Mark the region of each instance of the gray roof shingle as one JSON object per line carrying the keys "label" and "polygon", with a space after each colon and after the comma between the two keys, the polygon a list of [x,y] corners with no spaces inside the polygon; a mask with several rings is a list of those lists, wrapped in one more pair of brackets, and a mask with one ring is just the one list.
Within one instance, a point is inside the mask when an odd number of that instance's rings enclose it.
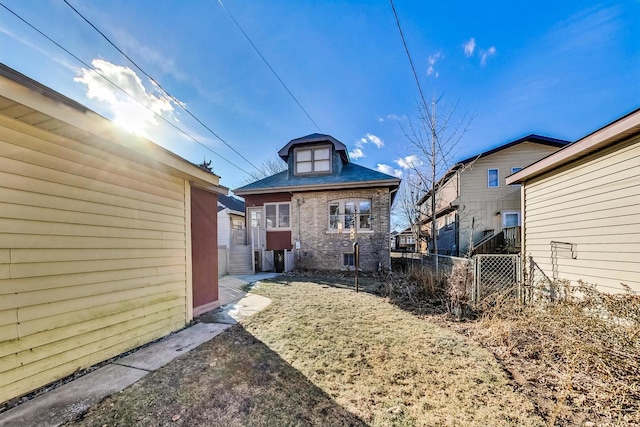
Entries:
{"label": "gray roof shingle", "polygon": [[222,195],[218,195],[218,202],[231,210],[239,212],[245,212],[245,203],[241,200],[237,199],[233,197]]}
{"label": "gray roof shingle", "polygon": [[354,187],[359,184],[368,185],[375,184],[395,186],[399,185],[400,180],[395,177],[361,166],[352,163],[344,164],[340,174],[329,174],[305,176],[290,176],[288,171],[281,172],[244,186],[233,191],[237,194],[250,194],[254,191],[264,192],[264,190],[290,190],[299,187],[307,187],[332,186],[345,185],[349,187]]}

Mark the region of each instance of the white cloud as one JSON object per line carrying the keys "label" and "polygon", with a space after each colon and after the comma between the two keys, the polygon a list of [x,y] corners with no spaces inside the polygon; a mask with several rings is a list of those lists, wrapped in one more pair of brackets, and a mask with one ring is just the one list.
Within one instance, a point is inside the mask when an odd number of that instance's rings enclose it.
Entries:
{"label": "white cloud", "polygon": [[373,144],[378,148],[384,147],[384,141],[379,137],[368,132],[365,136],[355,142],[355,148],[349,152],[350,157],[354,159],[365,157],[364,150],[364,146],[369,143]]}
{"label": "white cloud", "polygon": [[402,178],[403,174],[402,170],[396,169],[395,169],[391,166],[384,164],[377,164],[376,169],[377,171],[393,176],[400,178]]}
{"label": "white cloud", "polygon": [[471,37],[470,40],[463,45],[464,49],[465,56],[470,58],[473,54],[475,50],[476,45],[475,38]]}
{"label": "white cloud", "polygon": [[412,169],[423,165],[423,162],[415,155],[410,155],[403,158],[399,158],[394,161],[399,166],[403,169]]}
{"label": "white cloud", "polygon": [[428,56],[428,63],[429,65],[427,69],[427,75],[433,75],[437,78],[439,76],[439,72],[435,71],[434,67],[438,61],[438,60],[442,58],[442,56],[440,52],[438,52],[433,55]]}
{"label": "white cloud", "polygon": [[487,61],[488,57],[493,56],[496,54],[496,48],[493,46],[487,50],[482,52],[481,57],[481,66],[485,66]]}
{"label": "white cloud", "polygon": [[355,160],[365,157],[363,150],[360,148],[354,148],[353,150],[349,151],[349,157]]}
{"label": "white cloud", "polygon": [[367,140],[375,145],[376,145],[377,148],[380,148],[384,146],[384,143],[382,139],[375,135],[368,133],[366,136]]}
{"label": "white cloud", "polygon": [[387,119],[399,121],[400,120],[402,120],[406,118],[407,117],[403,115],[399,116],[395,114],[389,114],[388,116],[387,114]]}
{"label": "white cloud", "polygon": [[[105,102],[114,114],[114,122],[131,131],[145,136],[147,128],[158,124],[155,114],[160,115],[164,114],[174,119],[173,113],[174,109],[172,102],[168,96],[153,84],[153,90],[148,92],[140,79],[133,70],[127,67],[116,65],[101,59],[94,59],[91,64],[98,72],[84,68],[79,71],[80,75],[74,78],[74,81],[85,84],[87,88],[87,98]],[[115,87],[110,81],[135,98],[135,100]],[[102,77],[106,77],[109,81]]]}

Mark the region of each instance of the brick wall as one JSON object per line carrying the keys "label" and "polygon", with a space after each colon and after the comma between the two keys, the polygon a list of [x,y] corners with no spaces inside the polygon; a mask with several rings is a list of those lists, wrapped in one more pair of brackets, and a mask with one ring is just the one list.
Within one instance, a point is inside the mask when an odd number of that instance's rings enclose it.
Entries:
{"label": "brick wall", "polygon": [[292,233],[293,241],[301,243],[298,250],[294,242],[296,261],[296,268],[305,269],[312,269],[335,270],[344,269],[343,262],[343,253],[353,252],[353,243],[349,237],[349,229],[345,227],[341,235],[329,229],[329,202],[338,199],[372,199],[372,232],[358,232],[358,242],[360,246],[360,268],[364,271],[374,271],[380,262],[385,270],[389,265],[389,243],[390,219],[389,192],[387,188],[372,189],[345,190],[318,192],[299,192],[292,195],[291,201]]}

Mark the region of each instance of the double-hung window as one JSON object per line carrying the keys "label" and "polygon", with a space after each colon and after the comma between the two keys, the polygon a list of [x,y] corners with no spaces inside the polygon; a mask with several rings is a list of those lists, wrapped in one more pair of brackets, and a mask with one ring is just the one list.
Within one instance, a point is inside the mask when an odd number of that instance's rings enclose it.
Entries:
{"label": "double-hung window", "polygon": [[346,230],[353,226],[360,230],[371,230],[371,200],[367,199],[358,199],[356,200],[345,199],[341,200],[334,200],[329,203],[329,229],[337,231],[341,229]]}
{"label": "double-hung window", "polygon": [[331,173],[331,146],[318,146],[320,147],[299,148],[295,150],[295,174],[298,175],[320,173]]}
{"label": "double-hung window", "polygon": [[265,209],[266,229],[290,229],[290,203],[266,203],[265,205]]}

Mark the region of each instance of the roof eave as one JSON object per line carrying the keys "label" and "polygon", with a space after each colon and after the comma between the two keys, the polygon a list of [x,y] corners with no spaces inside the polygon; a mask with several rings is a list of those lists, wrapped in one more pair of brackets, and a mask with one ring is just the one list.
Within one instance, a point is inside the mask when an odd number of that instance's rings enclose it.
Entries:
{"label": "roof eave", "polygon": [[125,155],[134,153],[152,161],[160,163],[173,170],[176,175],[188,180],[200,188],[217,193],[222,193],[226,188],[219,185],[219,176],[203,170],[190,162],[149,140],[135,135],[130,134],[119,128],[113,122],[50,88],[0,63],[0,91],[4,97],[31,109],[42,113],[50,117],[111,144],[105,145],[100,144],[99,148],[103,150],[112,151],[116,154]]}
{"label": "roof eave", "polygon": [[239,195],[268,194],[271,193],[279,193],[286,192],[286,193],[302,191],[312,191],[331,190],[347,188],[360,188],[397,187],[400,183],[400,179],[392,179],[388,180],[362,181],[351,183],[339,182],[341,183],[323,184],[318,184],[264,188],[256,189],[234,190],[234,194]]}
{"label": "roof eave", "polygon": [[599,150],[622,140],[631,138],[640,134],[640,109],[636,109],[631,113],[607,125],[575,142],[506,178],[506,185],[519,184],[583,157],[595,151]]}

